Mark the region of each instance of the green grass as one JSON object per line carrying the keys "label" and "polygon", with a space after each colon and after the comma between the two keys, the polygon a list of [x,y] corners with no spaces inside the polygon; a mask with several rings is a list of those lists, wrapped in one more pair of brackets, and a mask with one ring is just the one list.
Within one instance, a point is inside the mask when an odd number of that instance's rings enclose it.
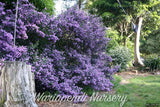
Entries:
{"label": "green grass", "polygon": [[[156,76],[138,77],[129,79],[130,83],[122,85],[119,85],[120,79],[123,79],[119,76],[115,76],[115,81],[112,82],[115,84],[114,89],[116,90],[116,94],[114,95],[125,95],[127,96],[127,100],[123,106],[124,107],[160,107],[160,76]],[[120,102],[110,102],[105,101],[101,102],[90,102],[90,107],[120,107]],[[146,106],[146,104],[152,104],[152,105]],[[157,104],[159,105],[153,105],[154,103]]]}

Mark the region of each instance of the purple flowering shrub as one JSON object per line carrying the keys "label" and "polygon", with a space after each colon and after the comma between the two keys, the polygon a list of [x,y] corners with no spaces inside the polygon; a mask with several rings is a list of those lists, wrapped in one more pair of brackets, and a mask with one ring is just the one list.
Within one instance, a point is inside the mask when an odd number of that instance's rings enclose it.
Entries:
{"label": "purple flowering shrub", "polygon": [[[3,58],[6,60],[12,60],[19,59],[22,55],[22,54],[26,52],[26,47],[22,46],[18,46],[16,45],[13,49],[13,35],[14,29],[13,31],[14,26],[14,22],[15,16],[12,10],[9,9],[5,11],[5,7],[4,9],[5,4],[0,2],[0,35],[1,33],[0,40],[0,56],[1,60]],[[17,31],[21,31],[23,29],[23,25],[21,26],[22,28],[19,27],[17,30]],[[16,23],[19,24],[19,21]]]}
{"label": "purple flowering shrub", "polygon": [[15,60],[26,61],[27,63],[32,65],[32,71],[35,75],[36,85],[36,91],[39,92],[48,91],[53,92],[57,91],[61,94],[74,95],[82,94],[82,90],[85,86],[90,87],[96,90],[101,90],[110,91],[113,85],[110,81],[112,78],[113,73],[117,71],[119,67],[111,67],[110,64],[113,59],[105,54],[106,46],[109,40],[109,39],[105,37],[105,28],[102,23],[100,19],[94,16],[86,14],[86,13],[74,7],[63,13],[57,17],[49,16],[48,14],[36,11],[35,7],[26,0],[20,0],[19,7],[17,25],[17,30],[16,45],[17,46],[13,47],[13,34],[14,28],[15,10],[4,9],[4,4],[0,2],[0,40],[0,60]]}

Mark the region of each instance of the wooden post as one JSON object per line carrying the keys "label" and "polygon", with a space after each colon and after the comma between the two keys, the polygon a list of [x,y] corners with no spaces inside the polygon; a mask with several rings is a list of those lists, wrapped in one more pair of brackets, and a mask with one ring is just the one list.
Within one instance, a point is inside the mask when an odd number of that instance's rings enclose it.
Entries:
{"label": "wooden post", "polygon": [[31,66],[26,64],[27,63],[21,62],[5,62],[5,63],[1,71],[0,80],[0,87],[1,91],[0,96],[0,106],[7,107],[38,107],[36,103],[35,102],[35,85],[34,76],[32,72],[31,71]]}

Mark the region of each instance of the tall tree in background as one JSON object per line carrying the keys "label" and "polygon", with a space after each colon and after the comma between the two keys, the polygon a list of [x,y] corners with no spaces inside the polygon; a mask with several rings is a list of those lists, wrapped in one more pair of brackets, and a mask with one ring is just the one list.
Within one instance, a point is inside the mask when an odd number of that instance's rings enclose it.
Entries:
{"label": "tall tree in background", "polygon": [[[122,38],[121,43],[121,44],[126,45],[126,40],[134,34],[131,26],[131,22],[133,22],[135,35],[134,49],[135,63],[136,65],[140,65],[143,66],[143,63],[140,58],[139,46],[140,34],[143,34],[143,36],[149,35],[148,34],[150,30],[151,33],[152,29],[157,29],[158,23],[150,22],[153,24],[148,24],[148,19],[154,19],[155,22],[159,22],[160,17],[158,14],[158,9],[155,9],[160,6],[160,1],[158,0],[140,0],[142,1],[136,0],[106,0],[88,0],[88,4],[86,8],[90,10],[88,11],[93,14],[95,14],[102,17],[104,23],[107,27],[111,27],[117,30]],[[143,21],[144,23],[141,22]]]}
{"label": "tall tree in background", "polygon": [[136,66],[139,65],[144,66],[144,65],[140,57],[140,52],[139,48],[140,44],[139,46],[140,36],[141,30],[143,18],[141,17],[139,17],[138,22],[138,24],[136,24],[137,29],[136,27],[135,30],[135,35],[134,48],[134,61],[135,59],[134,63]]}

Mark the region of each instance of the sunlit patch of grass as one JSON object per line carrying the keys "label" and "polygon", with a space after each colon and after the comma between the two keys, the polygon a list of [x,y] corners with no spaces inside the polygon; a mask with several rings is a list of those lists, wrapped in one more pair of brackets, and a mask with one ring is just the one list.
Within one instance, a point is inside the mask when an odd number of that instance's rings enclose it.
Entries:
{"label": "sunlit patch of grass", "polygon": [[[115,85],[116,94],[122,95],[126,95],[128,96],[127,101],[124,105],[124,107],[146,107],[145,105],[148,103],[157,104],[158,102],[159,106],[152,106],[155,107],[160,107],[160,76],[149,76],[143,77],[138,76],[134,78],[129,79],[130,83],[122,85],[119,85],[119,79],[121,79],[123,78],[119,76],[115,76],[115,81],[113,82]],[[118,107],[120,106],[120,102],[90,102],[90,107]]]}

